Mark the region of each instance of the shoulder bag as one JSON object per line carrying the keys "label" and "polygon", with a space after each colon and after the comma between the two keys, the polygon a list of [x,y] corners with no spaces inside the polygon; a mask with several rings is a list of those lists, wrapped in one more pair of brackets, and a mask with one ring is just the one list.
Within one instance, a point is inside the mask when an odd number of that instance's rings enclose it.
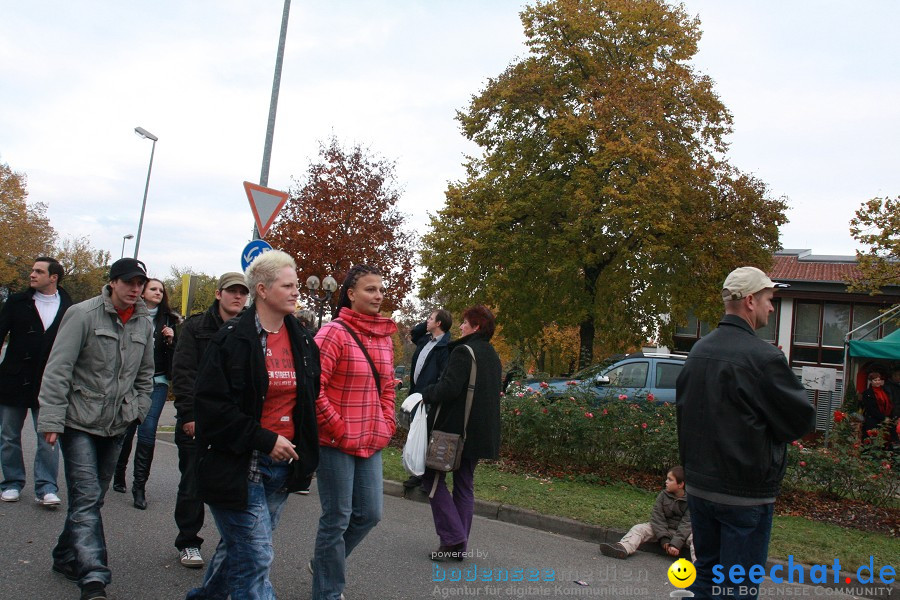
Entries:
{"label": "shoulder bag", "polygon": [[[425,467],[440,472],[452,472],[460,467],[466,435],[467,424],[470,414],[473,400],[477,370],[475,356],[470,346],[464,345],[472,357],[472,364],[467,392],[462,435],[438,430],[432,430],[428,443],[425,462]],[[437,487],[438,476],[435,476],[429,498],[433,497]],[[441,408],[439,404],[435,414],[436,423]]]}
{"label": "shoulder bag", "polygon": [[339,319],[333,321],[344,327],[354,340],[361,350],[371,368],[379,397],[381,396],[382,391],[379,374],[373,361],[366,349],[354,331],[344,322]]}

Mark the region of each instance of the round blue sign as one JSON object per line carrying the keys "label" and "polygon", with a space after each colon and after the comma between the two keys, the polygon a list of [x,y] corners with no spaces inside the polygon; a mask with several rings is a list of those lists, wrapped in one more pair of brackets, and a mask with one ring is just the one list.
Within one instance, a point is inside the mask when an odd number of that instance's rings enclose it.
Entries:
{"label": "round blue sign", "polygon": [[248,243],[243,250],[241,256],[241,261],[242,269],[245,271],[252,262],[263,253],[272,250],[272,246],[262,239],[258,239]]}

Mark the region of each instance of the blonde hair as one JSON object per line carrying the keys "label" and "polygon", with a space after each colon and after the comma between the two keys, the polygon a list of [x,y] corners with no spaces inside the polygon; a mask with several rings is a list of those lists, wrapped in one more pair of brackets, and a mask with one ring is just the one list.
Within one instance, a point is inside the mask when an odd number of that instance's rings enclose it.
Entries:
{"label": "blonde hair", "polygon": [[290,255],[282,251],[272,250],[264,253],[253,261],[247,269],[245,273],[245,279],[252,302],[256,300],[256,286],[261,283],[267,288],[273,285],[278,276],[278,272],[285,267],[290,267],[296,271],[296,263]]}

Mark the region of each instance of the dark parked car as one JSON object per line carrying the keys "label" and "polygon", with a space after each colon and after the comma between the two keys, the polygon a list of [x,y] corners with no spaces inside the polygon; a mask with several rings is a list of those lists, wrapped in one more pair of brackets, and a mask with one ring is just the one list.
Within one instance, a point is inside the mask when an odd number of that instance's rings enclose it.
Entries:
{"label": "dark parked car", "polygon": [[623,395],[631,399],[651,395],[656,403],[675,403],[675,383],[684,363],[685,357],[680,355],[666,354],[634,353],[609,365],[604,363],[590,367],[576,374],[570,379],[528,383],[527,388],[531,391],[539,393],[549,398],[568,396],[577,390],[593,396],[599,401],[616,399]]}

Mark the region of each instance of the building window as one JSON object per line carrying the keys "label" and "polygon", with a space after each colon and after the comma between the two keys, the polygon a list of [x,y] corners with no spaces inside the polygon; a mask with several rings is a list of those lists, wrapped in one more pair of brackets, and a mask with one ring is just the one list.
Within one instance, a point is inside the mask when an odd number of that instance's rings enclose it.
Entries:
{"label": "building window", "polygon": [[[850,330],[871,320],[879,314],[881,307],[877,305],[806,301],[796,303],[791,357],[793,363],[842,365],[844,357],[844,341]],[[889,326],[882,326],[865,339],[877,339],[884,335]],[[855,339],[861,338],[865,331],[853,335]]]}
{"label": "building window", "polygon": [[[714,329],[717,324],[713,325],[698,319],[692,311],[688,311],[687,322],[683,325],[676,328],[673,338],[674,351],[688,353],[696,341]],[[770,316],[766,326],[756,331],[758,337],[770,343],[775,344],[777,340],[777,332],[781,309],[780,299],[775,298],[772,302],[775,310]]]}

